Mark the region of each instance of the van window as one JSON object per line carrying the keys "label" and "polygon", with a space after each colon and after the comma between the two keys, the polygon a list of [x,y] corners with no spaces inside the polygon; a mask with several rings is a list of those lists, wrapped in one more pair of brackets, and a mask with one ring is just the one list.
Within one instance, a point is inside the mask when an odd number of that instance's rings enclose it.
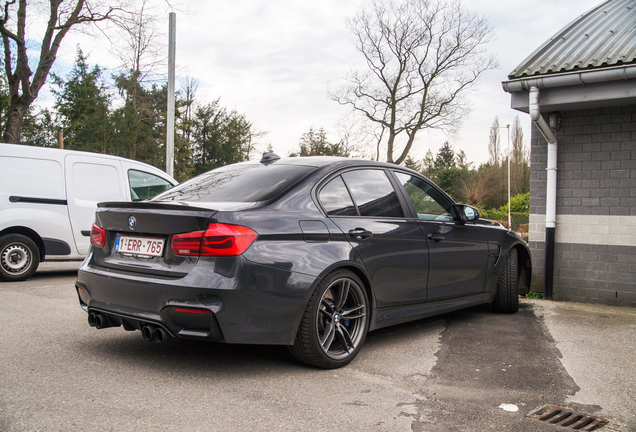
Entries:
{"label": "van window", "polygon": [[137,201],[147,199],[159,193],[169,189],[173,186],[168,182],[160,177],[149,173],[136,170],[129,170],[128,174],[130,186],[131,197],[132,201]]}
{"label": "van window", "polygon": [[0,157],[0,182],[4,192],[31,198],[64,198],[64,183],[62,167],[57,161],[39,159],[8,157]]}
{"label": "van window", "polygon": [[117,168],[107,165],[83,163],[76,163],[72,165],[73,175],[73,186],[74,196],[78,199],[98,202],[109,201],[118,201],[122,200],[119,191],[119,180]]}

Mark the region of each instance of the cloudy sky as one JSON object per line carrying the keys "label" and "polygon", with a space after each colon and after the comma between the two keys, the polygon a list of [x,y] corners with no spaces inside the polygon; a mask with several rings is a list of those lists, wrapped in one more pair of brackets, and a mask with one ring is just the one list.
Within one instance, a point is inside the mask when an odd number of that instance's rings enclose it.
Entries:
{"label": "cloudy sky", "polygon": [[[199,101],[212,101],[220,96],[222,105],[245,114],[258,131],[268,132],[262,141],[262,148],[271,143],[276,152],[283,156],[297,148],[301,134],[312,128],[324,127],[331,141],[337,140],[336,125],[350,110],[329,99],[327,90],[338,87],[346,70],[361,64],[362,60],[355,49],[352,36],[346,25],[346,19],[368,4],[369,0],[328,0],[314,1],[282,0],[240,0],[226,1],[192,0],[182,2],[177,11],[177,75],[195,77],[200,83],[198,95]],[[495,31],[495,38],[486,48],[499,59],[500,68],[486,73],[475,91],[470,94],[471,111],[458,134],[450,138],[440,133],[421,132],[412,155],[420,159],[429,148],[435,153],[447,138],[456,150],[464,150],[470,160],[478,164],[487,160],[488,129],[497,115],[501,125],[509,124],[518,113],[528,142],[530,133],[529,115],[510,110],[510,97],[501,89],[501,83],[514,68],[547,39],[577,17],[598,4],[600,0],[561,0],[557,2],[545,0],[464,0],[466,5],[489,19]],[[76,43],[80,45],[89,58],[89,63],[114,68],[119,62],[108,52],[106,44],[75,33],[66,41],[59,59],[58,71],[63,73],[65,67],[72,65]],[[161,22],[159,30],[167,33],[168,21],[166,2],[162,0],[155,0],[157,9],[165,12],[165,24]],[[502,130],[502,143],[506,143],[505,130]]]}

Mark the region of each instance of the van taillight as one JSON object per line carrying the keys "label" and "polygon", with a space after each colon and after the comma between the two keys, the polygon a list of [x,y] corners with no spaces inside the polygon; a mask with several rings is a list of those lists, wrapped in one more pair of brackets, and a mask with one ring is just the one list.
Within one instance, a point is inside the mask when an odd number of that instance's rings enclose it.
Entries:
{"label": "van taillight", "polygon": [[94,224],[92,226],[90,237],[90,241],[93,246],[101,248],[105,246],[106,240],[106,231]]}
{"label": "van taillight", "polygon": [[174,255],[191,256],[235,256],[243,254],[257,238],[258,234],[249,228],[241,226],[215,223],[211,223],[206,230],[174,235],[172,239],[171,246]]}

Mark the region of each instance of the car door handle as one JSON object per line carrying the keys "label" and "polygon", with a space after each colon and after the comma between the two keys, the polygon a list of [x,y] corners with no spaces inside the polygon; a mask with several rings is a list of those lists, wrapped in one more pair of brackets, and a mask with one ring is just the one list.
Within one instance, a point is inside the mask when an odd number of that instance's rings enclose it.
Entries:
{"label": "car door handle", "polygon": [[437,242],[440,241],[444,240],[444,236],[441,235],[437,233],[432,233],[427,236],[428,238]]}
{"label": "car door handle", "polygon": [[349,235],[359,240],[364,240],[372,236],[374,234],[373,233],[363,228],[356,228],[349,231]]}

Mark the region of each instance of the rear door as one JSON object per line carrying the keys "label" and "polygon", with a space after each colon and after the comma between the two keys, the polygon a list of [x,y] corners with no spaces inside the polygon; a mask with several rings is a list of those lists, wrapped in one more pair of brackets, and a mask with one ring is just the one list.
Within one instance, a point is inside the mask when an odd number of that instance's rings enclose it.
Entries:
{"label": "rear door", "polygon": [[78,253],[82,255],[87,255],[90,244],[90,232],[92,224],[95,220],[95,214],[98,202],[115,201],[126,201],[127,197],[123,175],[120,162],[112,159],[77,155],[67,155],[65,159],[66,183],[68,209],[73,235]]}
{"label": "rear door", "polygon": [[386,307],[426,301],[426,285],[428,269],[428,252],[426,238],[416,221],[406,218],[400,199],[385,169],[366,168],[347,171],[333,178],[319,190],[318,197],[324,210],[345,234],[363,262],[370,277],[376,300],[377,307]]}

